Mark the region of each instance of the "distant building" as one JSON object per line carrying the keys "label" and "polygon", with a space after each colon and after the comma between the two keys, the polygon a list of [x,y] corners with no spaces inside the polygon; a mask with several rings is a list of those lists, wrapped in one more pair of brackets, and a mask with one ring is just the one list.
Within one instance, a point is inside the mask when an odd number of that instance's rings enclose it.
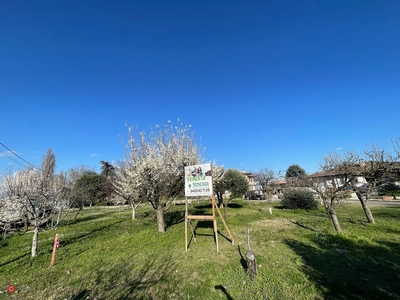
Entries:
{"label": "distant building", "polygon": [[255,175],[249,172],[245,172],[243,169],[242,173],[248,178],[249,182],[249,191],[256,191],[260,189],[257,189],[257,184],[254,179],[255,179]]}

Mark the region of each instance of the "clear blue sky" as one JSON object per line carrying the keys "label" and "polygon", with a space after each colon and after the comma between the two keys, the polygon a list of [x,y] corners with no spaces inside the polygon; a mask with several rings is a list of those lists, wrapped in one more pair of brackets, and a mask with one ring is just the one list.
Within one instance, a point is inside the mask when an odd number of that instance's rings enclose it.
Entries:
{"label": "clear blue sky", "polygon": [[[152,126],[178,120],[192,127],[204,147],[206,161],[215,160],[226,167],[254,171],[264,167],[283,172],[292,164],[298,164],[309,173],[316,171],[323,156],[332,151],[361,150],[373,143],[381,144],[400,137],[400,1],[296,1],[52,1],[0,1],[0,141],[30,163],[37,165],[50,146],[57,157],[57,171],[84,165],[98,168],[100,159],[111,162],[124,158],[119,136],[126,139],[125,123],[138,126],[141,131],[149,132]],[[22,167],[3,155],[7,150],[0,146],[0,172],[4,174],[9,163],[17,169]],[[23,166],[27,164],[15,157]]]}

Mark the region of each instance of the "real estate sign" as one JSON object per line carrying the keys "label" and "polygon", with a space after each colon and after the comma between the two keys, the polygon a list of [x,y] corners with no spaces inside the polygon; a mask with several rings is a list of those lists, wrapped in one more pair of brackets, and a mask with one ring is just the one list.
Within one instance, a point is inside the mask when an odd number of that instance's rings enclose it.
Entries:
{"label": "real estate sign", "polygon": [[202,164],[198,165],[190,166],[185,167],[185,196],[211,196],[213,192],[212,185],[212,173],[211,164]]}

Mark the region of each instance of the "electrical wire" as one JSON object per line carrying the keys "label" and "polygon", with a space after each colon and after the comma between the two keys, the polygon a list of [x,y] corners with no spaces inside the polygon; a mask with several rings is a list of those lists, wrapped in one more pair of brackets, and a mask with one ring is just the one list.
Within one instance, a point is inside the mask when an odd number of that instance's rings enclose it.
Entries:
{"label": "electrical wire", "polygon": [[[24,159],[12,150],[6,146],[2,143],[0,141],[0,145],[7,149],[10,152],[23,161],[29,165],[35,168],[37,168],[37,167],[26,160]],[[27,167],[21,164],[17,161],[15,160],[6,153],[2,151],[0,151],[0,153],[1,153],[6,157],[23,167],[25,168]]]}
{"label": "electrical wire", "polygon": [[26,168],[26,166],[22,164],[18,161],[16,160],[12,157],[11,157],[5,152],[0,151],[0,152],[2,155],[2,156],[7,158],[11,160],[17,164],[24,168]]}

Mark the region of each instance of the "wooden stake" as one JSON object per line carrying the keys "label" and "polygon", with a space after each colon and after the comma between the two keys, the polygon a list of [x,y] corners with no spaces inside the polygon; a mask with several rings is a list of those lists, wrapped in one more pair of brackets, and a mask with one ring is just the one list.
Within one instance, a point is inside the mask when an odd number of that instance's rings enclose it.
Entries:
{"label": "wooden stake", "polygon": [[234,240],[233,237],[230,232],[228,227],[227,226],[225,221],[217,205],[216,204],[216,208],[223,223],[225,228],[227,231],[231,239],[232,246],[234,244]]}
{"label": "wooden stake", "polygon": [[59,247],[59,235],[57,234],[56,233],[53,246],[53,250],[51,259],[50,268],[52,268],[54,264],[56,251]]}

